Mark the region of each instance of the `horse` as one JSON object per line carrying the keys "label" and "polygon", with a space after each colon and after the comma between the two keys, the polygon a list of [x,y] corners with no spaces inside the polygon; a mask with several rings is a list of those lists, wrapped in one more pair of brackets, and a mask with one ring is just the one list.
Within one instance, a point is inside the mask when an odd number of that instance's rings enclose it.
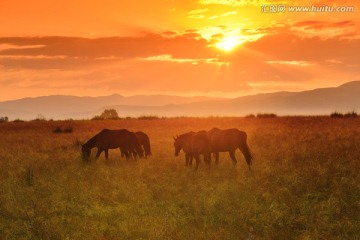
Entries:
{"label": "horse", "polygon": [[108,149],[120,148],[121,152],[125,153],[127,159],[131,158],[129,152],[135,151],[141,158],[143,155],[143,151],[135,134],[135,133],[129,131],[125,129],[115,130],[104,129],[98,133],[84,144],[82,146],[82,155],[84,160],[87,161],[90,159],[91,149],[97,147],[97,152],[96,157],[97,159],[104,150],[105,154],[105,158],[108,159]]}
{"label": "horse", "polygon": [[179,135],[181,136],[174,137],[175,157],[178,156],[181,149],[184,151],[186,159],[186,166],[190,166],[192,162],[192,158],[195,157],[196,163],[195,171],[196,169],[197,171],[200,159],[199,157],[201,153],[204,158],[205,163],[210,167],[210,144],[209,139],[205,131],[201,131],[199,132],[190,132]]}
{"label": "horse", "polygon": [[244,156],[250,170],[252,160],[252,156],[249,148],[247,144],[247,134],[243,131],[241,131],[235,128],[229,129],[221,130],[217,128],[214,128],[208,131],[208,135],[210,143],[210,147],[211,151],[215,156],[215,163],[218,164],[219,162],[219,152],[228,152],[232,160],[234,168],[237,162],[235,155],[235,152],[238,147]]}
{"label": "horse", "polygon": [[149,156],[150,154],[151,156],[151,153],[150,140],[148,136],[148,135],[141,131],[139,131],[135,133],[137,138],[138,138],[138,140],[144,151],[145,155],[145,157]]}
{"label": "horse", "polygon": [[[146,157],[150,155],[151,155],[151,151],[150,142],[148,135],[141,131],[137,131],[139,132],[135,132],[135,134],[139,142],[139,143],[145,154],[145,158]],[[129,155],[133,155],[135,159],[138,155],[137,152],[133,150],[133,151],[128,150],[127,154],[128,153]],[[120,150],[121,152],[121,157],[125,157],[125,152]]]}

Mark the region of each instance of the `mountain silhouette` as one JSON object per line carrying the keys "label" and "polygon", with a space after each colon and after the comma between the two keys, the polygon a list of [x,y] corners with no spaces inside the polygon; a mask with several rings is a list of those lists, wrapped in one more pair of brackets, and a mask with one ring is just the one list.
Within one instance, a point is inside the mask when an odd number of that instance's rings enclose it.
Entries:
{"label": "mountain silhouette", "polygon": [[69,118],[80,119],[87,119],[100,114],[105,108],[112,108],[116,109],[121,117],[131,116],[135,117],[143,115],[172,116],[243,116],[252,113],[274,113],[280,115],[327,115],[334,111],[356,111],[360,109],[360,81],[352,81],[335,88],[321,88],[307,91],[297,92],[280,92],[252,95],[232,99],[203,97],[185,97],[162,95],[141,95],[126,97],[116,94],[108,96],[96,97],[82,97],[55,95],[32,98],[26,98],[17,100],[0,102],[0,116],[7,116],[11,119],[19,118],[26,120],[33,119],[40,115],[44,116],[48,119],[65,119]]}

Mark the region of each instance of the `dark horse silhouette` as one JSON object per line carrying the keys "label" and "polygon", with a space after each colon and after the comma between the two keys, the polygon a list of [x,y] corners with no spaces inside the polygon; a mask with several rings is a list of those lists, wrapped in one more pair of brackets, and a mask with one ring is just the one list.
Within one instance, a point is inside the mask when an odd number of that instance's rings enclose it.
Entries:
{"label": "dark horse silhouette", "polygon": [[148,135],[141,131],[139,131],[135,133],[137,137],[139,142],[143,149],[145,154],[145,157],[149,156],[150,154],[151,156],[151,153],[150,140],[148,136]]}
{"label": "dark horse silhouette", "polygon": [[243,131],[241,131],[235,128],[229,129],[221,130],[217,128],[214,128],[208,132],[208,136],[210,141],[211,152],[215,154],[215,163],[218,164],[219,160],[219,152],[228,152],[232,160],[234,166],[236,165],[237,161],[235,156],[235,152],[238,147],[242,152],[248,165],[249,169],[251,165],[252,157],[250,150],[247,144],[247,134]]}
{"label": "dark horse silhouette", "polygon": [[101,131],[85,143],[82,147],[82,155],[84,160],[89,160],[92,148],[97,147],[97,152],[96,157],[97,159],[104,150],[106,159],[108,158],[108,149],[120,148],[121,152],[125,153],[127,159],[131,158],[129,152],[136,151],[141,158],[143,155],[143,151],[139,143],[135,133],[129,131],[125,129],[115,130],[104,129]]}
{"label": "dark horse silhouette", "polygon": [[[151,151],[150,142],[148,135],[143,132],[139,131],[135,133],[135,134],[141,147],[145,154],[145,157],[151,155]],[[127,151],[123,150],[125,151],[120,150],[121,152],[121,157],[125,157],[127,152],[128,155],[132,155],[135,159],[138,155],[137,152],[134,150],[128,149]]]}
{"label": "dark horse silhouette", "polygon": [[176,137],[174,137],[175,156],[178,156],[181,149],[184,151],[186,159],[186,166],[192,165],[191,164],[193,156],[196,161],[196,165],[195,169],[197,171],[200,159],[199,157],[202,153],[205,163],[210,167],[210,144],[209,139],[205,131],[201,131],[199,132],[189,132]]}

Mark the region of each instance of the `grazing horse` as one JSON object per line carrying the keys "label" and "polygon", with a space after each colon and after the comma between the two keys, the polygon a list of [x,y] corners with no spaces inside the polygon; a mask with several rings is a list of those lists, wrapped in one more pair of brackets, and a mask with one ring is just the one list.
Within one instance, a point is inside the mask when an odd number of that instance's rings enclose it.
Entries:
{"label": "grazing horse", "polygon": [[235,152],[238,147],[242,152],[248,165],[249,169],[251,165],[252,157],[250,150],[247,144],[247,135],[246,133],[235,128],[229,129],[221,130],[217,128],[214,128],[208,132],[210,143],[211,152],[215,154],[215,163],[218,164],[219,160],[219,152],[228,152],[232,160],[234,168],[237,162],[235,155]]}
{"label": "grazing horse", "polygon": [[136,136],[135,133],[129,131],[125,129],[115,130],[104,129],[101,131],[85,143],[82,147],[82,155],[84,160],[88,161],[90,157],[91,151],[92,148],[97,147],[97,152],[96,157],[97,159],[104,150],[106,159],[108,159],[108,149],[120,148],[121,151],[125,153],[127,160],[130,157],[129,152],[136,151],[141,158],[143,156],[143,152]]}
{"label": "grazing horse", "polygon": [[197,171],[200,159],[199,157],[201,153],[204,157],[204,160],[207,165],[210,166],[210,144],[206,131],[202,131],[197,133],[193,132],[189,132],[181,135],[175,138],[174,136],[175,157],[176,156],[178,156],[182,148],[185,153],[186,161],[186,166],[190,165],[193,157],[195,157],[196,163],[195,171],[196,169]]}
{"label": "grazing horse", "polygon": [[145,157],[149,156],[150,154],[151,156],[151,153],[150,140],[148,136],[148,135],[141,131],[139,131],[135,133],[137,137],[139,142],[143,149],[145,154]]}

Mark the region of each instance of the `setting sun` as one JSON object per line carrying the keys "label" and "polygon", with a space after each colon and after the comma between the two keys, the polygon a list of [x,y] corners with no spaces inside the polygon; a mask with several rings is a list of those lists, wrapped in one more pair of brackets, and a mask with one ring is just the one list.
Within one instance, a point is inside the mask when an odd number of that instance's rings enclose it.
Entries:
{"label": "setting sun", "polygon": [[222,39],[217,43],[215,45],[217,48],[228,52],[236,48],[236,47],[244,42],[245,41],[241,40],[239,36],[227,36]]}

